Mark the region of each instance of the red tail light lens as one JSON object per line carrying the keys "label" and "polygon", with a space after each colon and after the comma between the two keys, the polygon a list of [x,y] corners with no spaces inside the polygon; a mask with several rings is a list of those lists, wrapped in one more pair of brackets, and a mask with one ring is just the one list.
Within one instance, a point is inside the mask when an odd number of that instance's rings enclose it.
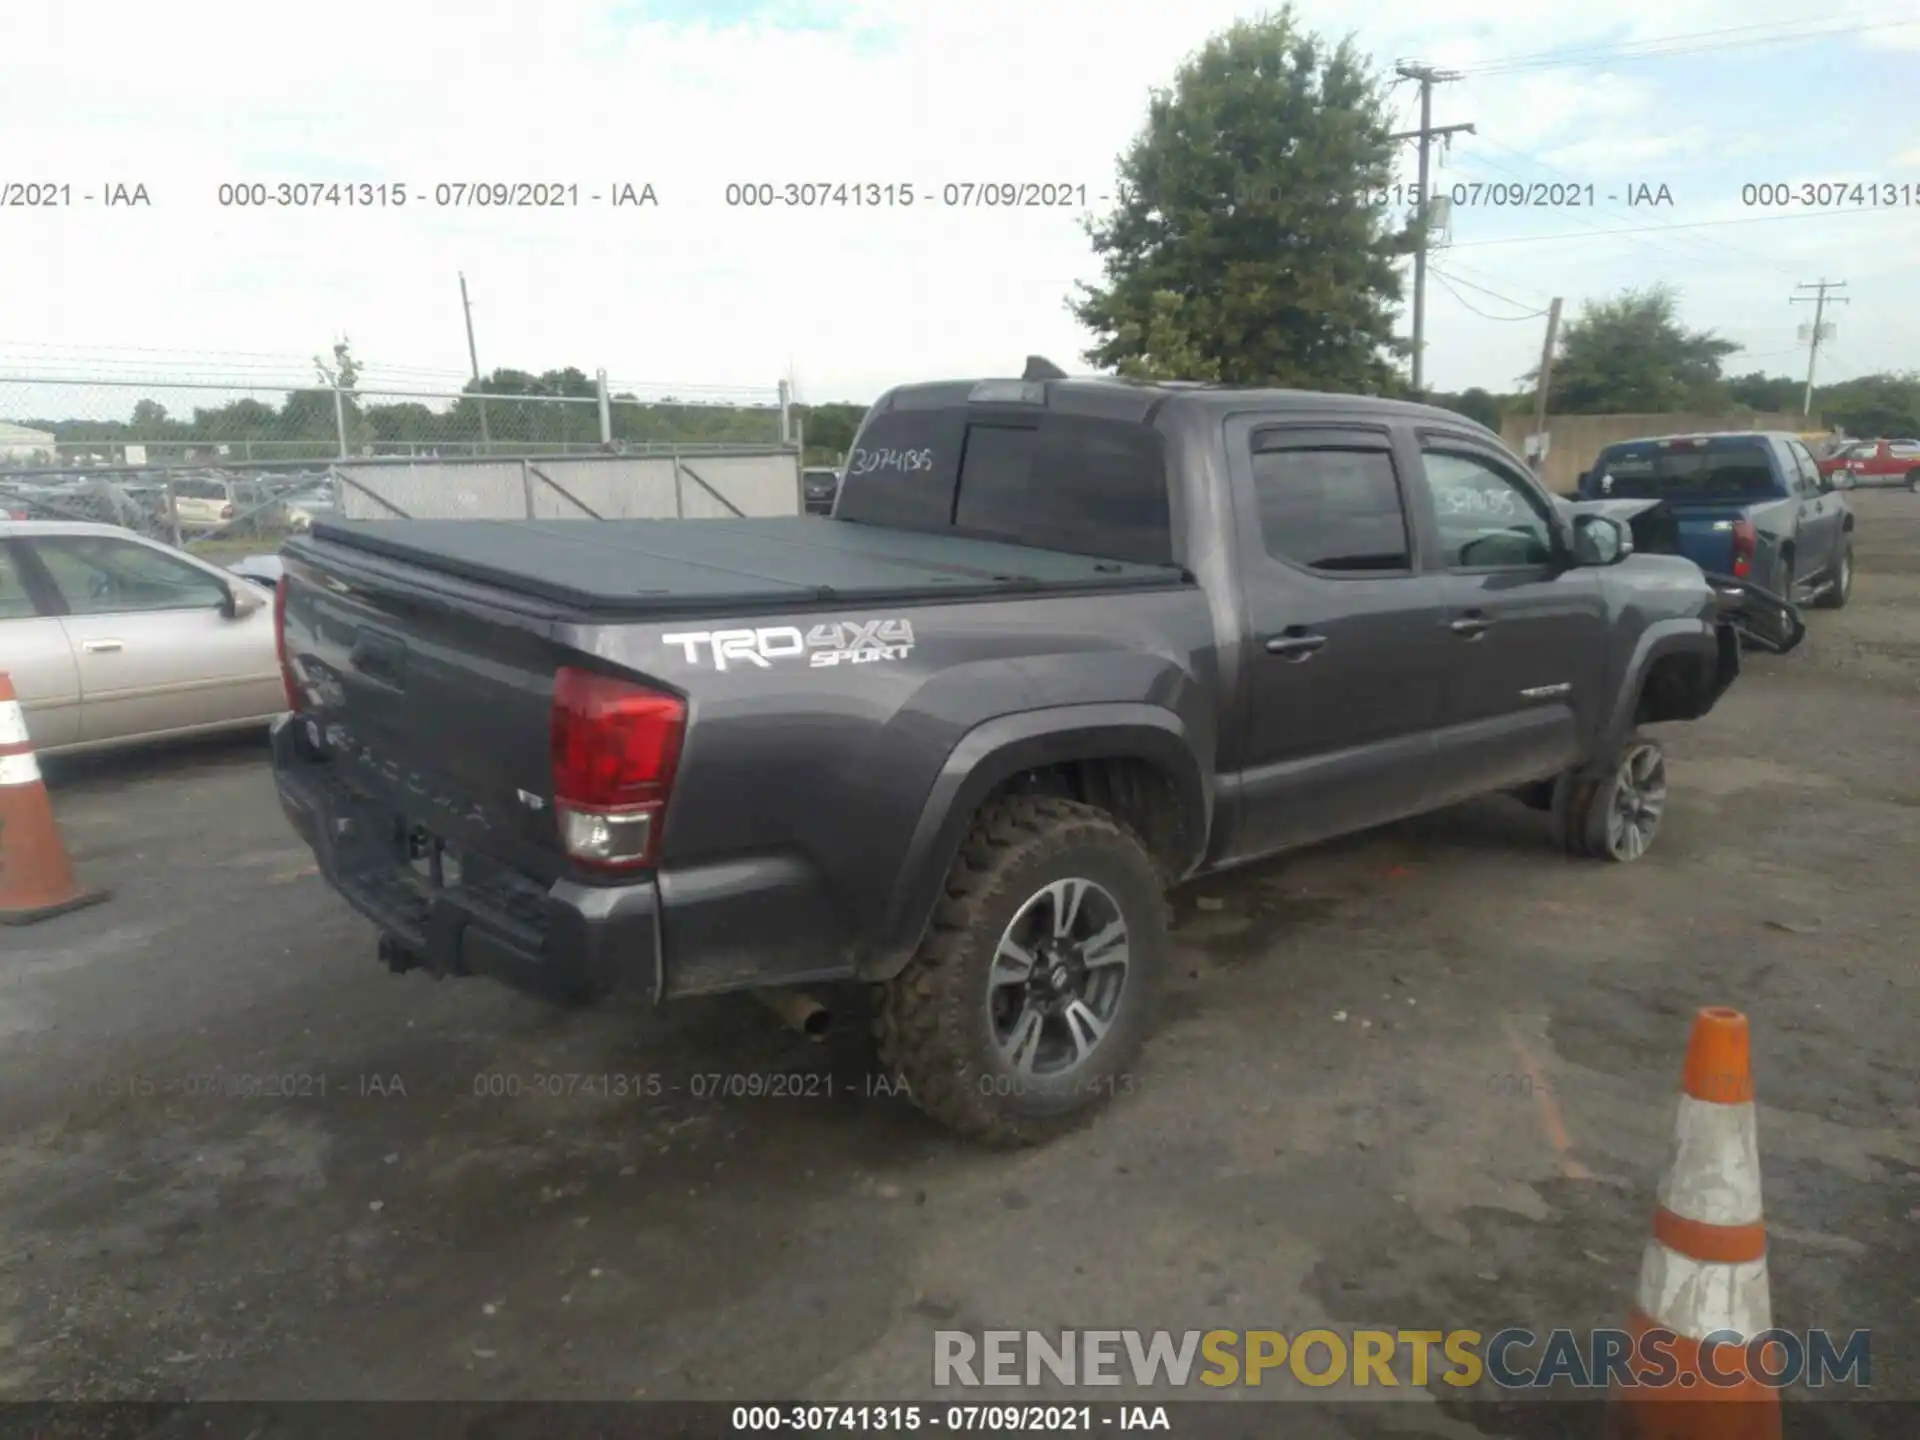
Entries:
{"label": "red tail light lens", "polygon": [[556,673],[551,714],[551,759],[556,814],[566,852],[581,863],[605,868],[632,869],[652,865],[658,854],[665,811],[679,761],[688,711],[680,697],[597,673],[566,667]]}
{"label": "red tail light lens", "polygon": [[273,618],[277,659],[280,667],[288,710],[298,712],[302,707],[302,687],[289,656],[286,640],[286,610],[289,581],[284,573],[274,587]]}
{"label": "red tail light lens", "polygon": [[1732,573],[1737,578],[1749,577],[1757,547],[1757,530],[1750,520],[1740,519],[1732,523]]}

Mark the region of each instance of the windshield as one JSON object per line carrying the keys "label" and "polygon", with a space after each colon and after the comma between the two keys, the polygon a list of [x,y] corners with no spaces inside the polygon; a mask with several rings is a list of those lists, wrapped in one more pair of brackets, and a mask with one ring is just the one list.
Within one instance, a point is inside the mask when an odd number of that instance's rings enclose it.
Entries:
{"label": "windshield", "polygon": [[1677,502],[1766,497],[1778,494],[1768,441],[1761,437],[1728,437],[1688,442],[1634,441],[1604,449],[1582,486],[1582,494],[1592,498],[1661,499]]}

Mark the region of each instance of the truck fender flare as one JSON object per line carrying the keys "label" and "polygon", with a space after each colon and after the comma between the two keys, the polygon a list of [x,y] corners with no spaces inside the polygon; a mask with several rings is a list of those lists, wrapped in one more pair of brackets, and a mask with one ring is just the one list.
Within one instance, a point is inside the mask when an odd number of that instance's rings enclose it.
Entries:
{"label": "truck fender flare", "polygon": [[974,727],[955,744],[932,785],[910,840],[872,962],[862,978],[885,980],[902,968],[919,944],[953,860],[976,811],[994,790],[1023,771],[1074,761],[1135,758],[1152,764],[1171,779],[1182,811],[1189,852],[1174,859],[1172,872],[1182,876],[1202,859],[1211,823],[1212,799],[1186,725],[1172,711],[1142,703],[1099,703],[1056,707],[999,717]]}
{"label": "truck fender flare", "polygon": [[1675,617],[1652,622],[1639,638],[1623,670],[1590,764],[1596,770],[1607,769],[1616,751],[1633,727],[1633,720],[1647,676],[1655,664],[1671,654],[1692,654],[1708,660],[1718,659],[1718,643],[1712,625],[1696,619]]}

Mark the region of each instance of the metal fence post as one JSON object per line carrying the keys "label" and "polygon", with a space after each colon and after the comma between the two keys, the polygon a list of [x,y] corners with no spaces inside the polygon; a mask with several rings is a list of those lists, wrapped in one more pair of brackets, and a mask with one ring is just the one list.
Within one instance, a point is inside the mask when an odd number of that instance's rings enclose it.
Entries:
{"label": "metal fence post", "polygon": [[523,457],[520,461],[521,476],[526,518],[530,520],[536,518],[532,476],[530,462]]}
{"label": "metal fence post", "polygon": [[612,430],[609,391],[606,370],[599,369],[596,376],[600,444],[605,449],[612,449]]}
{"label": "metal fence post", "polygon": [[176,548],[183,548],[182,534],[175,501],[175,483],[170,475],[165,482],[165,501],[170,543]]}
{"label": "metal fence post", "polygon": [[780,440],[783,445],[792,443],[792,400],[790,382],[782,378],[778,385],[780,417]]}
{"label": "metal fence post", "polygon": [[674,487],[675,511],[676,518],[685,518],[683,484],[678,445],[673,445],[670,450]]}
{"label": "metal fence post", "polygon": [[338,458],[343,460],[349,457],[344,401],[341,387],[336,379],[332,387],[336,425]]}

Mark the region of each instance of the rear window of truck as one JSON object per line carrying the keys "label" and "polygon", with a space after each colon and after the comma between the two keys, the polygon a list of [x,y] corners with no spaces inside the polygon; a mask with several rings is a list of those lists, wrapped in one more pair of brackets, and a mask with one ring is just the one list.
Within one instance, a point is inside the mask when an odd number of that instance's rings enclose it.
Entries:
{"label": "rear window of truck", "polygon": [[956,408],[882,413],[864,428],[847,460],[837,512],[838,519],[917,530],[945,531],[1029,546],[1147,564],[1167,564],[1172,560],[1170,507],[1164,449],[1159,434],[1148,426],[1066,414],[1026,411],[985,411]]}
{"label": "rear window of truck", "polygon": [[1678,502],[1769,498],[1780,493],[1771,445],[1765,437],[1717,437],[1699,441],[1637,442],[1613,446],[1603,450],[1581,486],[1582,496],[1595,498],[1662,499]]}

